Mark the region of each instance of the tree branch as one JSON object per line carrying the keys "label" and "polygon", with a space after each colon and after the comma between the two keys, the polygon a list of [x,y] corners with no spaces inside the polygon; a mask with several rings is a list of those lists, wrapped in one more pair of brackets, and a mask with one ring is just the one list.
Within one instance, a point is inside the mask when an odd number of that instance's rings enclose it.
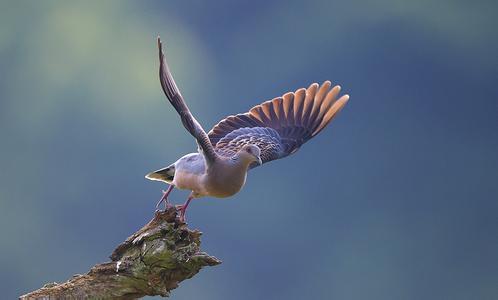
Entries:
{"label": "tree branch", "polygon": [[147,295],[152,296],[158,295],[168,297],[171,290],[175,289],[181,281],[192,277],[196,274],[205,266],[213,266],[222,263],[216,258],[200,251],[200,231],[188,229],[186,225],[178,220],[175,207],[164,211],[156,211],[154,217],[149,223],[132,235],[116,248],[110,257],[112,261],[96,265],[85,275],[75,275],[65,283],[51,283],[33,292],[23,295],[19,299],[40,299],[107,298],[136,299]]}

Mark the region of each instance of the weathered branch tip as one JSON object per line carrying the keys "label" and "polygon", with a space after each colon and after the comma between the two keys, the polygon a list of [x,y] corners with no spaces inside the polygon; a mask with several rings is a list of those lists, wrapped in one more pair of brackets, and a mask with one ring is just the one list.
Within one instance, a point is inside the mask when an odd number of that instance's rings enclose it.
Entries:
{"label": "weathered branch tip", "polygon": [[152,220],[142,228],[129,237],[113,251],[110,262],[95,265],[87,274],[81,275],[77,274],[64,283],[49,283],[37,290],[21,296],[20,299],[59,299],[106,298],[135,299],[145,296],[169,296],[170,291],[176,288],[181,281],[191,278],[205,266],[214,266],[221,263],[219,259],[200,251],[200,231],[188,229],[185,223],[179,221],[175,208],[171,208],[165,211],[156,211]]}

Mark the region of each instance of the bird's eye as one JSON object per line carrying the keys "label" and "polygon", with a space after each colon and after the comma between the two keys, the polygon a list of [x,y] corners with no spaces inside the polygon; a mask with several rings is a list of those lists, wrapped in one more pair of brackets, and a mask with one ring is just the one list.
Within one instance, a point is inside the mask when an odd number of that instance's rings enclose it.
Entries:
{"label": "bird's eye", "polygon": [[251,154],[252,154],[252,152],[251,148],[247,148],[246,151]]}

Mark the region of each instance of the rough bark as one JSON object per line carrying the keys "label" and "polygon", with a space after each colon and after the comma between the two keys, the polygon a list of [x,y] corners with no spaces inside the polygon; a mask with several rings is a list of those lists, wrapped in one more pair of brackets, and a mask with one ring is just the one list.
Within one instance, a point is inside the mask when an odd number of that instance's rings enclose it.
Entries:
{"label": "rough bark", "polygon": [[111,298],[134,299],[146,296],[169,296],[170,291],[176,288],[180,282],[195,275],[205,266],[213,266],[222,263],[216,258],[200,251],[200,231],[188,229],[186,225],[178,220],[175,208],[171,208],[165,211],[157,211],[151,221],[116,248],[110,257],[112,261],[96,265],[86,274],[82,275],[77,274],[64,283],[50,283],[37,290],[19,297],[22,299],[76,299],[93,298],[106,299]]}

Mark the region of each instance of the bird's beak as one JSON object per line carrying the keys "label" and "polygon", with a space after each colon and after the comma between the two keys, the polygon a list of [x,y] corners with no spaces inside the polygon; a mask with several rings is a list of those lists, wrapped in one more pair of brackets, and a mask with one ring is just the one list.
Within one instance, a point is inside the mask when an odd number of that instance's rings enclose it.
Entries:
{"label": "bird's beak", "polygon": [[256,161],[258,165],[262,165],[262,161],[260,157],[257,157],[257,161]]}

